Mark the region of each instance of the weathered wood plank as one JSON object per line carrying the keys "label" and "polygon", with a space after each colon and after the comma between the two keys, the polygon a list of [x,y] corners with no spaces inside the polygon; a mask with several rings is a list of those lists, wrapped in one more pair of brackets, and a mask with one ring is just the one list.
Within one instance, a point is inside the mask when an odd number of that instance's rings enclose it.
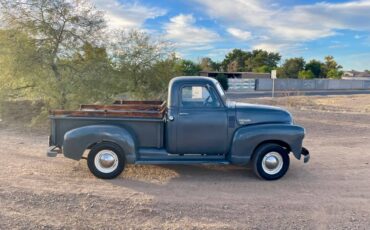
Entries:
{"label": "weathered wood plank", "polygon": [[91,104],[85,105],[81,105],[79,110],[74,111],[70,110],[54,110],[49,113],[52,115],[68,116],[83,117],[124,117],[147,118],[163,118],[166,110],[166,101],[124,101],[123,104],[105,105],[97,105]]}

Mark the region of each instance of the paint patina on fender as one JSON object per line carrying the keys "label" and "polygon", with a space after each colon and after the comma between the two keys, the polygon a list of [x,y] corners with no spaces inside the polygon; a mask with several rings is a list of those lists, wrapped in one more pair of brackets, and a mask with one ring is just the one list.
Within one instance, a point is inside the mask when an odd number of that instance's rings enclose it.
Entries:
{"label": "paint patina on fender", "polygon": [[80,160],[84,151],[92,145],[96,143],[104,142],[105,141],[114,143],[120,146],[125,154],[126,160],[129,163],[134,163],[136,154],[136,147],[135,143],[134,138],[126,129],[121,127],[110,125],[91,125],[74,129],[69,131],[65,133],[64,138],[63,153],[65,157],[70,158],[76,160]]}
{"label": "paint patina on fender", "polygon": [[294,125],[288,124],[260,124],[258,125],[251,125],[242,127],[237,130],[234,135],[232,143],[231,152],[231,162],[238,164],[247,164],[252,157],[254,151],[258,146],[260,144],[266,142],[282,142],[287,144],[294,155],[298,160],[301,158],[302,145],[303,139],[305,135],[305,131],[302,127]]}

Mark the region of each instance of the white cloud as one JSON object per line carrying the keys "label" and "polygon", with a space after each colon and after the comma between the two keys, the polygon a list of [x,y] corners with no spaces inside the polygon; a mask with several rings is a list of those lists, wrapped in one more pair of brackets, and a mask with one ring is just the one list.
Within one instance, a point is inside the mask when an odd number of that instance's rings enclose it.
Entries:
{"label": "white cloud", "polygon": [[122,29],[139,28],[143,25],[146,20],[155,18],[166,14],[166,10],[160,8],[154,7],[149,7],[144,5],[140,5],[140,4],[136,2],[128,3],[123,3],[117,0],[93,0],[94,3],[97,9],[105,12],[105,16],[108,22],[108,27],[115,29]]}
{"label": "white cloud", "polygon": [[270,41],[263,41],[259,42],[257,41],[253,44],[251,48],[254,49],[260,49],[265,50],[271,52],[278,52],[283,56],[289,57],[292,56],[300,56],[307,52],[308,48],[302,43],[296,42],[297,43],[286,42],[278,41],[280,42]]}
{"label": "white cloud", "polygon": [[[279,44],[284,44],[308,41],[330,36],[337,34],[338,30],[346,29],[360,31],[368,31],[370,28],[370,0],[364,0],[352,1],[344,3],[332,3],[322,2],[309,5],[298,5],[290,7],[283,7],[278,5],[270,6],[269,1],[253,0],[244,1],[242,0],[193,0],[203,6],[206,12],[210,17],[223,22],[228,26],[242,29],[247,29],[257,35],[271,37],[262,44],[255,44],[255,46],[271,48],[271,49],[278,48]],[[273,48],[272,43],[278,44]]]}
{"label": "white cloud", "polygon": [[197,47],[197,50],[213,48],[208,45],[219,39],[219,35],[215,32],[207,28],[201,27],[196,26],[196,19],[191,15],[187,15],[181,14],[171,18],[169,22],[164,25],[164,33],[165,33],[164,37],[169,40],[175,42],[177,46],[182,47]]}
{"label": "white cloud", "polygon": [[252,33],[248,31],[244,31],[237,28],[230,27],[232,28],[228,28],[227,31],[229,33],[236,38],[242,40],[248,40],[252,38]]}
{"label": "white cloud", "polygon": [[276,52],[287,46],[287,44],[270,43],[258,43],[256,44],[251,48],[256,49],[260,49],[265,50],[271,52]]}

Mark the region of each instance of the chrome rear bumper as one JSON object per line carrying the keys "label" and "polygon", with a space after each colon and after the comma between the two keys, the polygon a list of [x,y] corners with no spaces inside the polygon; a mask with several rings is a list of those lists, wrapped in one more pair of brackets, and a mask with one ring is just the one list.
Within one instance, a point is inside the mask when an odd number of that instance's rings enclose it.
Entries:
{"label": "chrome rear bumper", "polygon": [[306,148],[302,147],[302,149],[301,153],[304,157],[304,163],[308,163],[310,159],[310,154],[308,150]]}

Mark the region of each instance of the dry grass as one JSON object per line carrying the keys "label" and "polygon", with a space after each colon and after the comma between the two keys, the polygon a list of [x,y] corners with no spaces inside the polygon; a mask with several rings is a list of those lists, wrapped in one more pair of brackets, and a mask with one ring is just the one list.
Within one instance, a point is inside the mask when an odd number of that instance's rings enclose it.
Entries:
{"label": "dry grass", "polygon": [[352,95],[330,96],[288,96],[271,99],[272,98],[246,99],[241,101],[252,103],[265,104],[288,107],[304,110],[317,110],[333,112],[338,112],[361,113],[370,113],[370,95],[366,94],[359,95]]}
{"label": "dry grass", "polygon": [[339,96],[335,97],[317,98],[315,99],[315,103],[319,105],[326,106],[330,106],[347,109],[347,110],[351,110],[366,113],[370,113],[370,95],[354,95],[352,96]]}

